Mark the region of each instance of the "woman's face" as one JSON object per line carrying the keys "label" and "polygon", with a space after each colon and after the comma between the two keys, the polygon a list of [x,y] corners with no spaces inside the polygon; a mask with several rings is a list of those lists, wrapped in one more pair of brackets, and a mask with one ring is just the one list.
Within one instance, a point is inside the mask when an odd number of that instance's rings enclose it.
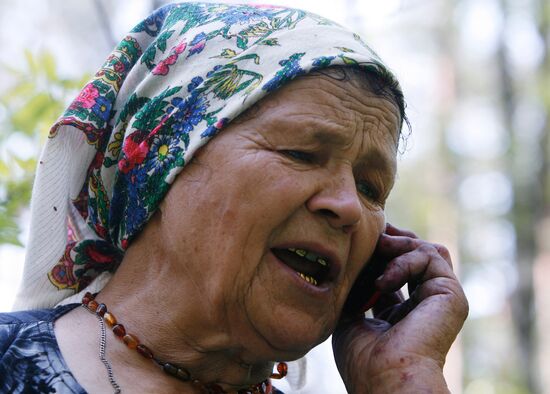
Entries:
{"label": "woman's face", "polygon": [[[193,161],[178,177],[161,206],[162,258],[172,266],[175,277],[190,278],[199,297],[203,317],[216,321],[238,343],[248,349],[250,361],[296,358],[328,337],[334,328],[348,293],[356,277],[369,258],[385,225],[384,204],[394,182],[397,133],[399,117],[396,105],[371,93],[363,80],[339,81],[325,75],[315,75],[297,79],[266,98],[252,111],[231,124],[199,152]],[[175,288],[174,295],[187,290]]]}

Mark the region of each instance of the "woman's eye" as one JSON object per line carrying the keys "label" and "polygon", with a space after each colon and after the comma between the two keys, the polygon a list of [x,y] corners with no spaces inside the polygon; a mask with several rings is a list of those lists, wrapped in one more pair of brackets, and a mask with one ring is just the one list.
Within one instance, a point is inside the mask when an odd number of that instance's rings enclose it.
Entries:
{"label": "woman's eye", "polygon": [[380,197],[380,193],[378,191],[371,183],[367,182],[359,181],[361,182],[357,182],[357,188],[358,192],[365,196],[368,199],[374,201],[378,201]]}
{"label": "woman's eye", "polygon": [[308,162],[308,163],[313,161],[313,155],[309,153],[300,151],[292,150],[282,150],[284,151],[280,151],[285,155],[291,157],[291,158],[299,161]]}

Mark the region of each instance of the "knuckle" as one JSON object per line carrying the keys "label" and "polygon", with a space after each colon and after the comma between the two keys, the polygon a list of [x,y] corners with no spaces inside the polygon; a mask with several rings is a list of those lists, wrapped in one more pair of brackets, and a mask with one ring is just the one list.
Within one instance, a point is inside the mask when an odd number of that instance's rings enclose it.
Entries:
{"label": "knuckle", "polygon": [[417,247],[418,245],[418,241],[416,239],[408,237],[406,241],[407,245],[407,248],[411,249],[411,250]]}
{"label": "knuckle", "polygon": [[433,255],[437,254],[437,250],[434,245],[426,242],[424,242],[416,249],[420,252],[430,256],[435,256]]}
{"label": "knuckle", "polygon": [[450,252],[446,246],[439,244],[435,243],[437,244],[433,244],[436,249],[441,256],[447,259],[448,258],[450,258]]}
{"label": "knuckle", "polygon": [[411,231],[407,231],[407,234],[409,237],[417,239],[418,237],[416,233]]}

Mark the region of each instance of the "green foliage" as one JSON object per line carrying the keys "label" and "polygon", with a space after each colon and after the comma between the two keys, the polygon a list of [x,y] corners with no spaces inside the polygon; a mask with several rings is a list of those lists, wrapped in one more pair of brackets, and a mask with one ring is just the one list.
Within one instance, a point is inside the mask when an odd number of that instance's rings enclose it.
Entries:
{"label": "green foliage", "polygon": [[[19,215],[29,204],[37,157],[40,146],[44,141],[51,126],[67,105],[69,98],[74,96],[90,77],[90,75],[84,75],[80,78],[63,78],[58,75],[55,59],[50,53],[46,52],[36,55],[26,50],[25,55],[26,62],[25,67],[17,69],[4,65],[0,65],[5,73],[11,75],[12,85],[0,94],[0,127],[2,131],[0,135],[0,243],[20,244],[18,237],[20,230],[18,223]],[[31,158],[27,157],[30,153],[34,152]],[[28,145],[21,148],[21,144]]]}

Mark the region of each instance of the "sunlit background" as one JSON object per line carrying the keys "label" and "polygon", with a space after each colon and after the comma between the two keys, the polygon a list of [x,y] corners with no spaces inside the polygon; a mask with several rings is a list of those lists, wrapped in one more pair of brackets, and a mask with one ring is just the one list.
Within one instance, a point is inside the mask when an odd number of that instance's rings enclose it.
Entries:
{"label": "sunlit background", "polygon": [[[288,5],[321,14],[357,31],[393,69],[403,85],[413,130],[399,160],[399,179],[387,210],[389,221],[417,232],[421,237],[448,245],[470,302],[470,316],[461,336],[450,353],[445,371],[452,393],[483,394],[550,393],[550,305],[550,177],[548,173],[550,157],[550,1],[542,0],[274,0],[259,2]],[[0,311],[10,310],[21,274],[28,223],[28,203],[31,181],[37,156],[48,127],[129,29],[164,1],[140,0],[79,0],[1,0],[0,11]],[[332,359],[330,344],[324,344],[311,353],[307,361],[307,384],[300,390],[281,385],[287,392],[314,393],[345,393]]]}

